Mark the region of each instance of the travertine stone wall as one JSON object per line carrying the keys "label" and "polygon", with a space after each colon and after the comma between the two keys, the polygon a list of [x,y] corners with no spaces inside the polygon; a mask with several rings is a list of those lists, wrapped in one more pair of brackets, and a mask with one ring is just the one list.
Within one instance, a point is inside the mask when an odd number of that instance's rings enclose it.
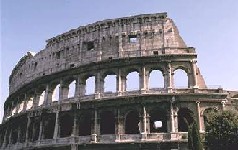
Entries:
{"label": "travertine stone wall", "polygon": [[[46,48],[35,54],[30,52],[20,60],[12,72],[9,82],[10,84],[10,94],[15,92],[25,84],[30,82],[35,79],[40,77],[89,63],[113,58],[146,56],[156,54],[160,55],[163,54],[173,54],[196,53],[193,49],[186,50],[180,48],[186,48],[186,45],[180,36],[176,27],[171,19],[167,18],[166,13],[141,15],[97,22],[96,23],[70,30],[70,31],[47,40]],[[163,47],[168,47],[171,49],[164,50]]]}

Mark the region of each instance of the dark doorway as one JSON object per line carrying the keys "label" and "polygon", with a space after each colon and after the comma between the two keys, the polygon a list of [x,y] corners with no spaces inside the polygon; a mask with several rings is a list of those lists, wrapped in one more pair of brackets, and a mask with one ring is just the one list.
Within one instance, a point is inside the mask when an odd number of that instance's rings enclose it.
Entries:
{"label": "dark doorway", "polygon": [[192,111],[188,110],[190,109],[184,108],[180,108],[178,112],[178,131],[181,132],[188,132],[188,126],[193,123],[193,115]]}
{"label": "dark doorway", "polygon": [[91,113],[87,112],[88,113],[84,113],[80,116],[79,123],[79,136],[84,136],[91,135],[91,130],[92,120]]}
{"label": "dark doorway", "polygon": [[[153,109],[150,113],[150,132],[153,133],[163,132],[167,132],[167,112],[164,110],[160,108],[155,108],[157,109]],[[154,123],[156,121],[161,121],[162,123],[162,127],[157,129],[155,128]]]}
{"label": "dark doorway", "polygon": [[131,111],[127,114],[125,124],[125,133],[128,134],[139,134],[139,113],[136,111]]}
{"label": "dark doorway", "polygon": [[67,137],[71,136],[71,134],[72,132],[74,119],[73,116],[68,113],[64,113],[60,115],[60,137]]}
{"label": "dark doorway", "polygon": [[101,113],[100,120],[100,133],[103,134],[115,134],[115,118],[113,112],[109,111],[104,111]]}

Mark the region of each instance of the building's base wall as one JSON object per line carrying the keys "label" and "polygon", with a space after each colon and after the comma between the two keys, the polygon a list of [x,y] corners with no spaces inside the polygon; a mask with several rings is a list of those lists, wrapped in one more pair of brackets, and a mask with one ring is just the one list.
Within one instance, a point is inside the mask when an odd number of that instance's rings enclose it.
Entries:
{"label": "building's base wall", "polygon": [[77,145],[61,146],[57,147],[53,147],[35,148],[30,148],[27,150],[176,150],[188,150],[186,142],[167,142],[159,143],[155,142],[157,143],[131,143],[113,144],[93,144]]}

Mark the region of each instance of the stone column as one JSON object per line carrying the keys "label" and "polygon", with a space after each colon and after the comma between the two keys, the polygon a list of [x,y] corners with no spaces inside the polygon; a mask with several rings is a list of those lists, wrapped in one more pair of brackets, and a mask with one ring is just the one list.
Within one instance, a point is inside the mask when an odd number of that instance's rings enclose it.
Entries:
{"label": "stone column", "polygon": [[29,134],[30,130],[29,132],[30,129],[31,119],[28,115],[27,122],[27,126],[26,133],[26,137],[25,142],[27,143],[29,140]]}
{"label": "stone column", "polygon": [[196,64],[196,60],[192,60],[191,64],[192,62],[192,74],[193,84],[193,88],[197,88],[195,89],[199,88],[197,82],[197,74],[196,70],[197,70]]}
{"label": "stone column", "polygon": [[119,70],[117,76],[117,91],[118,95],[123,95],[123,94],[126,90],[126,76],[121,72],[123,71]]}
{"label": "stone column", "polygon": [[104,89],[104,81],[101,75],[101,73],[97,73],[95,77],[95,98],[98,98],[96,99],[101,98],[101,94],[103,93]]}
{"label": "stone column", "polygon": [[17,143],[20,143],[21,136],[20,138],[21,129],[20,126],[22,125],[19,125],[18,128],[17,139]]}
{"label": "stone column", "polygon": [[40,120],[40,124],[39,133],[38,140],[39,142],[42,138],[43,130],[43,119]]}
{"label": "stone column", "polygon": [[4,135],[4,140],[2,146],[3,147],[5,147],[7,143],[6,144],[7,140],[8,129],[7,127]]}
{"label": "stone column", "polygon": [[201,118],[200,104],[200,102],[198,101],[196,102],[197,106],[197,110],[198,120],[198,127],[200,132],[202,132]]}
{"label": "stone column", "polygon": [[167,86],[165,87],[168,91],[168,93],[171,93],[172,92],[172,88],[174,87],[173,79],[173,75],[171,67],[171,65],[169,62],[167,65],[166,75],[165,73],[164,83],[167,83],[165,85]]}
{"label": "stone column", "polygon": [[38,107],[40,99],[41,93],[39,93],[35,91],[34,97],[33,100],[33,108],[34,108]]}
{"label": "stone column", "polygon": [[12,144],[12,129],[10,129],[9,132],[9,138],[8,136],[9,140],[8,139],[9,142],[7,143]]}
{"label": "stone column", "polygon": [[94,114],[94,123],[92,127],[92,142],[97,143],[98,139],[97,136],[100,135],[100,125],[98,116],[98,112],[97,109],[95,109]]}
{"label": "stone column", "polygon": [[57,111],[56,114],[55,126],[54,131],[53,139],[57,139],[58,138],[59,126],[59,111]]}
{"label": "stone column", "polygon": [[119,26],[119,36],[118,34],[119,38],[118,36],[119,40],[119,57],[124,57],[123,50],[123,43],[121,42],[123,42],[122,38],[123,38],[122,32],[122,28],[121,30],[122,26]]}
{"label": "stone column", "polygon": [[142,67],[139,77],[140,77],[140,89],[141,93],[146,93],[147,89],[148,91],[148,86],[149,74],[145,67]]}
{"label": "stone column", "polygon": [[65,84],[63,80],[60,81],[59,95],[59,101],[64,100],[62,99],[67,99],[68,97],[69,88],[68,85]]}
{"label": "stone column", "polygon": [[150,116],[146,109],[145,105],[143,108],[143,116],[144,128],[144,132],[147,133],[145,134],[150,133]]}
{"label": "stone column", "polygon": [[142,135],[141,139],[142,137],[142,140],[146,140],[147,138],[147,134],[150,133],[150,122],[149,117],[150,117],[146,110],[145,106],[142,107],[142,112],[140,118],[141,118],[140,121],[139,126],[140,134]]}
{"label": "stone column", "polygon": [[170,104],[170,132],[173,132],[171,133],[175,132],[175,125],[174,116],[173,105],[173,101],[171,101]]}
{"label": "stone column", "polygon": [[74,115],[74,120],[73,131],[71,136],[77,136],[79,134],[78,131],[78,119],[77,112],[75,112]]}
{"label": "stone column", "polygon": [[15,114],[19,114],[18,113],[20,107],[20,104],[16,104]]}
{"label": "stone column", "polygon": [[47,83],[45,93],[44,104],[45,105],[47,105],[52,102],[52,96],[53,92],[51,88],[50,90],[50,87]]}
{"label": "stone column", "polygon": [[[28,100],[27,102],[26,98],[23,103],[23,110],[21,111],[25,112],[27,109]],[[33,104],[33,106],[34,106],[34,105]]]}
{"label": "stone column", "polygon": [[116,123],[115,126],[116,124],[115,131],[116,129],[115,133],[117,134],[116,137],[116,141],[120,141],[120,135],[125,133],[124,128],[124,118],[122,115],[121,117],[120,110],[119,108],[117,111]]}
{"label": "stone column", "polygon": [[80,76],[78,76],[76,82],[76,84],[75,97],[82,96],[84,96],[86,92],[86,88],[85,90],[86,86],[86,80],[84,79]]}
{"label": "stone column", "polygon": [[180,110],[176,107],[174,110],[174,122],[175,132],[178,132],[178,110]]}

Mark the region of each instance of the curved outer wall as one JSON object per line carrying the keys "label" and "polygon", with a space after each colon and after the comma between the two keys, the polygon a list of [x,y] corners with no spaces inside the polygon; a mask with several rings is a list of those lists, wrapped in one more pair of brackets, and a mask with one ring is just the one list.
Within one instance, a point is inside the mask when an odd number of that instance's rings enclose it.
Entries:
{"label": "curved outer wall", "polygon": [[[208,89],[196,63],[197,55],[194,48],[188,47],[180,36],[177,28],[172,20],[168,18],[166,12],[157,14],[148,14],[122,18],[101,21],[69,31],[48,40],[45,49],[36,54],[29,52],[18,62],[9,78],[9,96],[5,103],[3,123],[0,127],[0,148],[5,149],[103,149],[159,148],[177,148],[178,145],[186,149],[187,128],[181,121],[184,116],[191,119],[190,112],[194,115],[202,135],[205,131],[204,120],[204,111],[211,109],[225,109],[228,93],[220,89]],[[153,70],[160,70],[163,76],[164,83],[162,88],[150,88],[148,84],[150,75]],[[187,88],[177,88],[174,84],[174,74],[177,69],[183,69],[188,79]],[[139,75],[139,86],[137,90],[127,91],[127,75],[134,71]],[[105,92],[104,84],[107,75],[116,75],[116,92]],[[95,77],[95,93],[86,95],[86,80],[90,77]],[[160,130],[154,129],[153,124],[155,120],[162,120],[163,126]],[[75,84],[74,95],[69,97],[69,88],[71,83]],[[55,89],[59,86],[58,101],[54,101]]]}

